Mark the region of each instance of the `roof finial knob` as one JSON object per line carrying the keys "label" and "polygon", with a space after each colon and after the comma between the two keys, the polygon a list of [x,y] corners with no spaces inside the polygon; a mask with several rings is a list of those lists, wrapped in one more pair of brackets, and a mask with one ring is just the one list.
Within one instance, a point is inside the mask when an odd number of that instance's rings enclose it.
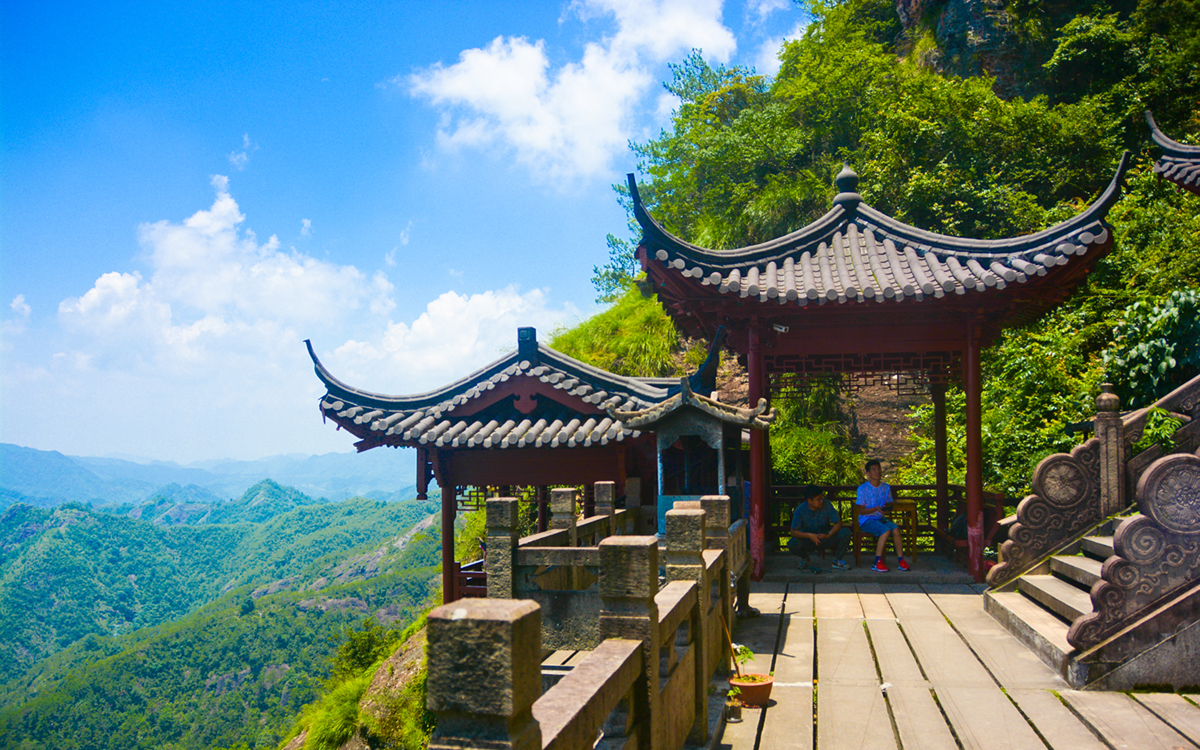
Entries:
{"label": "roof finial knob", "polygon": [[859,177],[855,171],[851,169],[848,163],[844,163],[842,169],[835,178],[835,183],[840,193],[853,193],[857,192]]}

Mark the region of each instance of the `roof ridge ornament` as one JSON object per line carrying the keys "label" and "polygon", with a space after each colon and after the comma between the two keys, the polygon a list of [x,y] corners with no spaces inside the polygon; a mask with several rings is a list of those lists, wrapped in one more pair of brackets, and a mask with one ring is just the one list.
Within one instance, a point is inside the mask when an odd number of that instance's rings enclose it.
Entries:
{"label": "roof ridge ornament", "polygon": [[844,162],[842,169],[835,178],[835,184],[839,191],[838,195],[834,198],[833,204],[844,204],[847,210],[852,210],[858,203],[862,202],[862,196],[858,193],[859,175],[852,169],[848,163]]}

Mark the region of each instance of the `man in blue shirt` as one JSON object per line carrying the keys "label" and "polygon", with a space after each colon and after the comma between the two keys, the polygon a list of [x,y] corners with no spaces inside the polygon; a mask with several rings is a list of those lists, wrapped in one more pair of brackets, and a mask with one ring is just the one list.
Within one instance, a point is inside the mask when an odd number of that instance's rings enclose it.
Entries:
{"label": "man in blue shirt", "polygon": [[898,560],[898,568],[902,571],[911,570],[904,557],[901,532],[896,524],[884,516],[883,511],[894,502],[890,485],[881,482],[882,473],[881,462],[876,459],[870,459],[865,466],[867,481],[858,487],[854,512],[858,517],[859,528],[865,533],[878,537],[875,560],[872,570],[876,572],[889,572],[889,568],[883,558],[888,537],[892,537]]}
{"label": "man in blue shirt", "polygon": [[793,513],[788,550],[802,559],[799,568],[808,568],[811,572],[820,573],[821,567],[810,563],[810,556],[814,551],[822,549],[834,549],[835,558],[832,567],[842,571],[850,569],[843,558],[851,535],[851,531],[843,526],[839,512],[825,501],[826,492],[817,486],[811,484],[802,488],[802,496],[806,499],[798,505]]}

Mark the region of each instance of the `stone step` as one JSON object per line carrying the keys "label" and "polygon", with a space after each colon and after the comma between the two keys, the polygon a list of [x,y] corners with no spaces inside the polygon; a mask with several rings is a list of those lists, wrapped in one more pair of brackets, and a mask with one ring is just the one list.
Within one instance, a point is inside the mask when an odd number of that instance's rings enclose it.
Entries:
{"label": "stone step", "polygon": [[1103,561],[1114,554],[1113,541],[1113,536],[1088,536],[1081,539],[1081,548],[1083,552],[1089,556]]}
{"label": "stone step", "polygon": [[1081,555],[1064,555],[1052,557],[1050,561],[1051,571],[1061,578],[1068,579],[1084,589],[1089,589],[1099,579],[1103,562],[1097,559]]}
{"label": "stone step", "polygon": [[1089,593],[1054,575],[1027,575],[1020,578],[1018,584],[1019,591],[1061,617],[1069,624],[1079,617],[1092,611],[1092,604]]}
{"label": "stone step", "polygon": [[1067,640],[1068,625],[1019,592],[998,592],[990,590],[984,593],[984,605],[987,612],[1031,650],[1045,663],[1062,676],[1065,672],[1072,649]]}

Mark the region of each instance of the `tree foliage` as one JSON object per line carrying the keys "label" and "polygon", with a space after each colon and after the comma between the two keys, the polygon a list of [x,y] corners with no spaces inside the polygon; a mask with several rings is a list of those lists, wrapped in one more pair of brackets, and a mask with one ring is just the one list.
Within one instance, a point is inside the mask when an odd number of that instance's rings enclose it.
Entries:
{"label": "tree foliage", "polygon": [[[870,205],[917,227],[953,235],[992,239],[1034,232],[1077,213],[1108,183],[1123,149],[1145,146],[1144,108],[1152,107],[1161,126],[1181,140],[1200,133],[1200,5],[1191,0],[1123,0],[1111,3],[1010,3],[1009,9],[1045,82],[1041,95],[1005,100],[994,94],[992,79],[943,77],[906,55],[893,3],[882,0],[819,0],[806,4],[813,21],[801,38],[784,44],[779,72],[772,80],[742,68],[709,65],[697,51],[674,68],[665,88],[680,99],[669,127],[656,138],[635,145],[643,199],[658,221],[685,240],[714,249],[740,247],[776,238],[810,223],[828,210],[835,191],[832,178],[846,161],[861,175],[859,190]],[[1195,198],[1155,181],[1145,157],[1137,159],[1121,201],[1110,212],[1116,244],[1070,301],[1032,325],[1008,332],[984,355],[985,484],[1017,496],[1025,492],[1033,466],[1048,453],[1069,449],[1073,441],[1064,426],[1091,417],[1100,381],[1113,377],[1130,403],[1141,403],[1198,372],[1187,342],[1195,340],[1188,299],[1171,293],[1200,287],[1200,217]],[[809,456],[836,463],[847,442],[827,420],[797,420],[780,403],[781,417],[771,431],[774,468],[781,477],[815,476]],[[900,471],[900,481],[927,482],[933,479],[932,408],[917,409],[914,451]],[[951,479],[964,478],[961,391],[949,390]]]}

